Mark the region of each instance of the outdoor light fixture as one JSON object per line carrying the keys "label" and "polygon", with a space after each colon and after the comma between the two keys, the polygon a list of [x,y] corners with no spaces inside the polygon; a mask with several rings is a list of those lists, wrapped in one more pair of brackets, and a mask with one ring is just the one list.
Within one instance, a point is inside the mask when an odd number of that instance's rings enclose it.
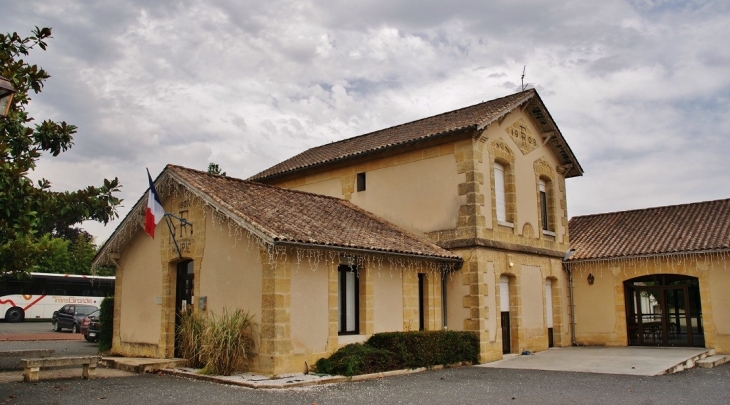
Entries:
{"label": "outdoor light fixture", "polygon": [[6,79],[0,76],[0,116],[6,116],[9,110],[15,90],[12,84]]}
{"label": "outdoor light fixture", "polygon": [[594,283],[595,278],[590,272],[587,278],[587,280],[589,285],[593,285]]}

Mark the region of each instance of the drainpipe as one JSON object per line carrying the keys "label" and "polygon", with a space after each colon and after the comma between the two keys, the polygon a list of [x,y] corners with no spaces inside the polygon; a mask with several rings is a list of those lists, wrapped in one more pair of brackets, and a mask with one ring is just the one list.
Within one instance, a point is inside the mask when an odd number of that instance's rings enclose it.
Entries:
{"label": "drainpipe", "polygon": [[563,269],[567,272],[569,279],[569,299],[570,313],[571,335],[571,342],[573,346],[579,346],[575,339],[575,323],[574,308],[575,310],[573,295],[574,297],[573,286],[573,280],[572,271],[569,267],[567,261],[571,255],[576,251],[572,248],[567,251],[563,259]]}

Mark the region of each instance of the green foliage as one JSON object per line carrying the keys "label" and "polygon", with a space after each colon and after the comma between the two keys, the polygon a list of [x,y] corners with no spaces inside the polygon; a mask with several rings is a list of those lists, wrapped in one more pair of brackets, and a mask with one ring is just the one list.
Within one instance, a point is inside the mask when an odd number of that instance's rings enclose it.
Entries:
{"label": "green foliage", "polygon": [[202,350],[202,356],[205,360],[204,373],[218,375],[230,375],[235,371],[246,370],[256,345],[256,326],[249,313],[239,309],[229,312],[224,309],[223,313],[220,317],[213,314],[209,319],[210,321],[205,329]]}
{"label": "green foliage", "polygon": [[[96,253],[97,248],[92,239],[89,235],[84,232],[78,234],[76,238],[70,242],[68,247],[69,257],[69,268],[66,273],[75,274],[82,274],[91,275],[91,263]],[[110,274],[100,274],[97,271],[97,275],[114,275],[114,273]]]}
{"label": "green foliage", "polygon": [[112,345],[113,333],[114,305],[114,297],[105,297],[100,306],[99,316],[100,328],[98,347],[100,351],[105,351],[111,349]]}
{"label": "green foliage", "polygon": [[218,164],[214,163],[209,163],[208,169],[208,173],[211,174],[217,175],[226,176],[226,172],[222,172],[222,171]]}
{"label": "green foliage", "polygon": [[234,372],[245,370],[248,366],[256,347],[257,337],[257,325],[250,314],[239,309],[230,312],[224,309],[221,317],[213,314],[206,318],[200,311],[190,311],[183,314],[176,332],[179,347],[189,366],[198,368],[202,367],[201,373],[216,375],[230,375]]}
{"label": "green foliage", "polygon": [[378,348],[391,351],[395,353],[401,366],[405,368],[430,367],[437,365],[445,365],[465,362],[478,363],[479,347],[479,341],[477,336],[470,332],[444,331],[415,331],[411,332],[393,332],[374,334],[365,344]]}
{"label": "green foliage", "polygon": [[201,311],[188,311],[180,315],[180,322],[177,328],[176,339],[181,352],[181,356],[187,360],[188,367],[200,368],[204,367],[205,363],[202,356],[203,339],[204,332],[207,325],[207,320]]}
{"label": "green foliage", "polygon": [[341,348],[328,358],[321,358],[315,364],[315,369],[317,373],[349,376],[374,373],[398,369],[398,364],[395,353],[389,351],[372,347],[368,345],[360,344],[348,344]]}
{"label": "green foliage", "polygon": [[351,344],[341,348],[328,358],[319,359],[315,365],[317,373],[343,375],[348,376],[380,372],[399,369],[408,369],[441,365],[459,364],[463,362],[478,363],[479,347],[478,335],[470,332],[442,331],[417,331],[413,332],[393,332],[374,334],[365,344]]}
{"label": "green foliage", "polygon": [[49,233],[40,238],[36,245],[38,254],[36,258],[36,265],[35,270],[40,272],[61,274],[68,273],[70,265],[69,241],[59,238],[54,238]]}
{"label": "green foliage", "polygon": [[24,60],[35,47],[45,50],[47,46],[46,40],[51,38],[51,29],[35,27],[31,36],[24,38],[16,34],[0,34],[0,75],[9,80],[16,90],[8,115],[0,118],[0,274],[29,272],[35,266],[40,255],[38,240],[47,234],[73,242],[83,232],[75,226],[86,220],[94,220],[106,223],[118,216],[116,209],[121,202],[114,194],[119,192],[120,185],[118,179],[104,180],[102,187],[91,186],[74,192],[55,192],[50,190],[50,181],[43,179],[34,184],[28,174],[35,169],[37,160],[45,153],[56,156],[72,147],[76,126],[62,122],[46,121],[31,126],[33,119],[28,113],[27,108],[30,101],[30,92],[41,93],[45,81],[51,76],[45,70]]}

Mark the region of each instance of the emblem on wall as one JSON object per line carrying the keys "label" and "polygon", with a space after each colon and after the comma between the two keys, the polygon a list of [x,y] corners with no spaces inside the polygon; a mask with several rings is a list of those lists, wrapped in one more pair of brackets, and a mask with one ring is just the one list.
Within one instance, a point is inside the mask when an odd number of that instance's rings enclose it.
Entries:
{"label": "emblem on wall", "polygon": [[192,223],[188,222],[189,210],[191,206],[191,201],[187,199],[178,202],[177,218],[181,220],[179,224],[171,223],[170,246],[176,253],[190,255],[192,246],[194,241],[193,236],[194,232]]}
{"label": "emblem on wall", "polygon": [[538,148],[538,139],[533,135],[524,119],[521,118],[516,121],[510,126],[505,129],[523,154],[527,154]]}

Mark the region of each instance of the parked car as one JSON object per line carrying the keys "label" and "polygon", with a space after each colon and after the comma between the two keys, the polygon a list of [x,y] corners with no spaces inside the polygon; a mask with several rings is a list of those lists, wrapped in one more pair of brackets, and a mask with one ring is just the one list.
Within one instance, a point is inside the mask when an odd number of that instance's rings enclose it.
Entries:
{"label": "parked car", "polygon": [[95,342],[98,340],[99,332],[99,310],[97,310],[84,317],[80,326],[80,331],[86,340],[90,342]]}
{"label": "parked car", "polygon": [[91,313],[98,310],[98,307],[90,305],[72,304],[66,304],[60,309],[54,312],[51,321],[55,331],[59,332],[63,329],[71,329],[74,334],[80,331],[80,325],[84,317],[85,317]]}

